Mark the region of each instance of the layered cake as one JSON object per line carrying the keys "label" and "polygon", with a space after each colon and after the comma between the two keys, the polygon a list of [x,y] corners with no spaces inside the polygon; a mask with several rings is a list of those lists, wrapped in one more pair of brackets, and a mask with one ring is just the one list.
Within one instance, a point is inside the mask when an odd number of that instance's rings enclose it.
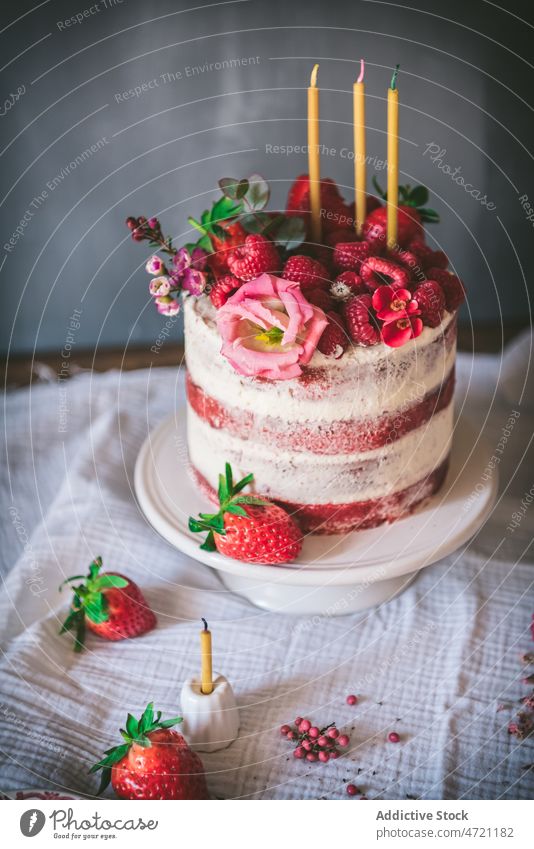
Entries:
{"label": "layered cake", "polygon": [[[158,219],[134,219],[131,228],[143,237],[161,243],[171,259],[165,263],[154,255],[146,266],[152,275],[151,292],[161,313],[176,313],[183,301],[187,374],[187,419],[189,462],[200,488],[215,500],[220,470],[229,462],[237,475],[254,475],[250,490],[280,504],[293,514],[305,533],[338,534],[372,527],[407,516],[438,490],[446,478],[453,428],[453,397],[456,342],[456,313],[464,297],[461,281],[447,269],[447,257],[426,245],[423,227],[424,214],[404,190],[405,205],[399,208],[398,244],[388,248],[385,238],[385,208],[376,198],[369,198],[367,221],[358,238],[350,224],[351,214],[333,181],[322,181],[320,198],[325,211],[321,245],[308,239],[309,183],[303,176],[291,188],[286,212],[275,216],[257,212],[251,223],[250,206],[257,202],[260,178],[221,182],[224,204],[220,200],[196,223],[203,234],[199,242],[176,251],[162,235]],[[413,197],[426,199],[427,193],[420,187]]]}

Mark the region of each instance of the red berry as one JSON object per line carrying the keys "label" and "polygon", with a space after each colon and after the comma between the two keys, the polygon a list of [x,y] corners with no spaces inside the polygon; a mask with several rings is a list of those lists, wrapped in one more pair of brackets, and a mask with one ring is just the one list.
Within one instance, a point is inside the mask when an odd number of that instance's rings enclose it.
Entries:
{"label": "red berry", "polygon": [[297,736],[294,731],[290,730],[287,733],[287,739],[292,740],[296,739]]}
{"label": "red berry", "polygon": [[323,735],[319,736],[319,737],[317,741],[318,745],[323,747],[328,746],[330,745],[331,741],[325,736]]}
{"label": "red berry", "polygon": [[360,793],[358,787],[353,784],[348,784],[346,787],[346,793],[350,796],[354,796]]}
{"label": "red berry", "polygon": [[334,247],[339,243],[347,243],[357,241],[358,237],[355,231],[344,227],[340,227],[325,234],[325,241],[327,245]]}
{"label": "red berry", "polygon": [[316,289],[306,288],[305,295],[306,300],[326,313],[332,311],[334,307],[334,303],[332,299],[325,289],[314,288]]}
{"label": "red berry", "polygon": [[340,752],[336,749],[333,750],[329,752],[330,759],[336,759],[340,757]]}
{"label": "red berry", "polygon": [[329,275],[327,269],[317,260],[306,256],[298,255],[289,258],[286,263],[283,270],[282,275],[284,279],[296,282],[300,284],[302,293],[306,294],[308,287],[313,289],[327,286],[329,282]]}
{"label": "red berry", "polygon": [[333,261],[335,266],[340,269],[359,272],[363,260],[369,258],[374,252],[373,248],[366,242],[346,242],[337,244],[334,250]]}
{"label": "red berry", "polygon": [[306,739],[304,739],[301,744],[306,751],[311,751],[313,745],[310,740]]}
{"label": "red berry", "polygon": [[407,288],[410,281],[410,274],[407,269],[390,260],[375,256],[373,256],[362,262],[361,269],[361,276],[366,285],[373,290],[383,285],[389,285],[395,288]]}
{"label": "red berry", "polygon": [[300,716],[295,719],[295,724],[297,727],[301,724],[302,720],[302,716],[301,718]]}
{"label": "red berry", "polygon": [[313,726],[309,728],[308,734],[310,738],[316,738],[320,736],[320,731],[317,727]]}
{"label": "red berry", "polygon": [[228,256],[228,265],[231,272],[242,281],[247,282],[254,279],[263,273],[276,273],[280,267],[280,260],[277,248],[272,241],[260,234],[250,234],[246,236],[244,244],[230,252]]}
{"label": "red berry", "polygon": [[347,329],[350,337],[355,343],[364,346],[371,346],[377,344],[380,340],[380,333],[372,307],[372,298],[370,294],[366,294],[357,296],[351,299],[344,305],[343,312]]}
{"label": "red berry", "polygon": [[299,727],[299,731],[302,732],[307,732],[311,727],[311,723],[308,719],[304,719],[300,722]]}
{"label": "red berry", "polygon": [[465,299],[465,292],[463,284],[457,276],[447,271],[437,268],[429,268],[426,275],[433,280],[437,281],[442,287],[445,299],[446,308],[450,313],[459,308]]}
{"label": "red berry", "polygon": [[308,752],[306,756],[306,759],[311,762],[316,762],[317,760],[317,756],[316,754],[312,752]]}
{"label": "red berry", "polygon": [[400,742],[400,737],[398,733],[396,732],[390,732],[388,736],[388,740],[392,743],[396,743]]}
{"label": "red berry", "polygon": [[318,753],[318,757],[321,762],[328,762],[328,761],[330,757],[329,753],[325,751],[321,751]]}
{"label": "red berry", "polygon": [[441,322],[445,308],[445,299],[443,291],[439,283],[432,280],[427,280],[415,289],[413,296],[417,303],[421,314],[421,318],[424,324],[430,327],[437,327]]}
{"label": "red berry", "polygon": [[282,725],[280,729],[280,733],[285,736],[291,729],[289,725],[285,724],[283,725]]}
{"label": "red berry", "polygon": [[231,274],[227,274],[218,278],[212,286],[209,293],[210,299],[213,304],[217,309],[224,305],[230,296],[242,285],[242,281]]}
{"label": "red berry", "polygon": [[245,508],[246,516],[236,514],[226,509],[224,502],[220,512],[223,519],[224,528],[226,533],[222,535],[213,529],[214,541],[218,551],[226,556],[250,563],[280,564],[290,562],[299,555],[302,545],[302,533],[293,516],[274,503],[261,501],[256,505],[251,496]]}
{"label": "red berry", "polygon": [[341,318],[337,313],[330,311],[327,315],[328,323],[321,336],[317,346],[319,351],[324,355],[335,359],[339,359],[347,348],[349,343],[349,339]]}
{"label": "red berry", "polygon": [[344,748],[344,747],[348,746],[350,742],[350,738],[346,735],[342,734],[344,735],[340,735],[337,741],[338,745]]}
{"label": "red berry", "polygon": [[349,695],[348,695],[346,699],[346,703],[349,705],[353,705],[357,704],[358,700],[358,696],[351,694]]}
{"label": "red berry", "polygon": [[424,269],[431,268],[429,267],[447,268],[448,263],[448,259],[446,255],[442,250],[434,251],[420,239],[411,241],[408,247],[408,250],[417,256]]}
{"label": "red berry", "polygon": [[138,220],[131,216],[126,219],[126,223],[127,227],[131,230],[135,229],[137,226]]}
{"label": "red berry", "polygon": [[[399,205],[398,210],[398,223],[397,242],[400,246],[405,247],[413,240],[421,235],[423,231],[421,223],[421,216],[415,207],[411,206]],[[387,207],[380,207],[369,214],[364,222],[363,231],[364,238],[370,242],[385,245],[387,238]]]}
{"label": "red berry", "polygon": [[336,727],[332,727],[327,730],[327,736],[332,739],[336,740],[339,736],[339,731]]}
{"label": "red berry", "polygon": [[360,294],[365,294],[369,291],[362,279],[360,275],[353,271],[345,271],[340,274],[330,286],[330,295],[337,301],[345,301],[354,296]]}
{"label": "red berry", "polygon": [[299,746],[294,749],[293,754],[294,757],[300,759],[304,758],[306,756],[306,752],[305,749],[300,746]]}

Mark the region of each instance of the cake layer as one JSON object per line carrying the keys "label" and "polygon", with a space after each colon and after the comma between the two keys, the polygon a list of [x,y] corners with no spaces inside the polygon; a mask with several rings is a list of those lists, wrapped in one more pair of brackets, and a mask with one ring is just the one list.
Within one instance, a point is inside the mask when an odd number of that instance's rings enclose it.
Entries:
{"label": "cake layer", "polygon": [[231,463],[236,477],[252,472],[254,476],[254,490],[276,500],[304,504],[348,504],[385,497],[411,486],[425,478],[448,456],[453,426],[453,406],[450,402],[447,407],[431,417],[429,421],[395,441],[376,449],[339,454],[316,454],[277,447],[263,440],[261,432],[255,433],[248,439],[237,438],[227,430],[213,428],[188,405],[188,445],[190,461],[211,486],[216,487],[219,473],[223,470],[225,461]]}
{"label": "cake layer", "polygon": [[329,359],[316,350],[310,363],[299,378],[274,381],[240,375],[220,353],[221,341],[215,322],[215,310],[207,298],[186,298],[184,306],[187,367],[191,380],[210,398],[244,412],[251,411],[259,417],[280,416],[289,423],[348,421],[354,418],[371,420],[409,408],[440,387],[453,368],[455,356],[456,326],[455,316],[447,314],[438,328],[425,327],[420,336],[399,348],[389,348],[382,344],[370,347],[351,346],[339,360]]}
{"label": "cake layer", "polygon": [[454,387],[454,367],[439,387],[427,393],[423,398],[393,412],[384,414],[374,419],[364,419],[357,417],[347,420],[330,421],[310,420],[300,422],[288,421],[282,415],[261,415],[250,409],[244,410],[233,406],[230,397],[225,404],[208,395],[187,376],[187,395],[189,404],[196,414],[212,428],[225,431],[242,440],[257,439],[279,448],[323,454],[346,454],[357,451],[364,452],[390,444],[427,422],[435,414],[450,405]]}
{"label": "cake layer", "polygon": [[[297,520],[304,533],[327,534],[339,534],[376,527],[386,522],[392,522],[407,516],[439,490],[446,477],[449,461],[448,455],[440,465],[428,475],[410,486],[384,497],[344,504],[302,504],[279,500],[279,504],[287,509]],[[200,487],[212,501],[217,502],[216,491],[193,466],[193,471]]]}

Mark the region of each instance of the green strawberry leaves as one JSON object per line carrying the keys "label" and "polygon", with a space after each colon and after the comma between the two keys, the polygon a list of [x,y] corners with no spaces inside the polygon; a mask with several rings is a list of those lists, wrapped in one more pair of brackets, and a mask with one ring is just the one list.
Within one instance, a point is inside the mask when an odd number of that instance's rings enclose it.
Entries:
{"label": "green strawberry leaves", "polygon": [[[412,188],[410,185],[399,185],[399,201],[402,205],[416,208],[423,222],[428,223],[438,223],[440,219],[439,215],[436,211],[425,206],[429,199],[429,194],[428,190],[425,186],[419,185]],[[387,202],[387,194],[382,188],[374,175],[372,182],[375,189],[380,197]]]}
{"label": "green strawberry leaves", "polygon": [[161,721],[161,710],[154,714],[154,705],[151,701],[138,721],[132,714],[127,714],[126,729],[120,729],[120,733],[125,742],[119,745],[106,750],[103,758],[90,768],[89,775],[102,769],[100,785],[97,794],[101,794],[110,783],[112,767],[123,759],[128,753],[132,744],[140,745],[144,748],[150,748],[151,742],[148,735],[155,730],[169,728],[184,721],[180,716]]}
{"label": "green strawberry leaves", "polygon": [[90,564],[87,576],[76,575],[65,580],[59,587],[60,591],[64,585],[77,581],[83,582],[73,587],[73,597],[70,610],[59,631],[60,635],[71,630],[75,631],[74,651],[79,652],[83,650],[85,637],[85,621],[86,617],[97,625],[108,621],[107,601],[103,591],[112,588],[123,588],[128,585],[128,581],[120,576],[111,574],[99,575],[102,564],[102,558],[98,557]]}
{"label": "green strawberry leaves", "polygon": [[198,518],[190,517],[188,525],[192,533],[207,532],[207,537],[200,546],[201,550],[212,551],[216,550],[215,533],[221,536],[226,536],[224,518],[227,513],[245,518],[250,516],[242,505],[266,505],[270,503],[252,495],[241,495],[242,490],[253,481],[253,474],[249,474],[234,484],[231,464],[225,463],[225,473],[219,475],[218,488],[218,496],[220,507],[219,512],[210,514],[200,513]]}

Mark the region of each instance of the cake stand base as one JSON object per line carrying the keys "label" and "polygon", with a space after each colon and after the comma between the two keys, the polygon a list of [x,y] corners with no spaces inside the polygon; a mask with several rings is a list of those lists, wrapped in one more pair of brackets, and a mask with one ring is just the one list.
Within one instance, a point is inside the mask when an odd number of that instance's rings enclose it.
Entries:
{"label": "cake stand base", "polygon": [[189,471],[186,446],[185,407],[180,407],[147,438],[138,456],[135,471],[135,489],[140,507],[155,530],[180,551],[216,570],[227,588],[262,609],[294,615],[338,616],[363,610],[386,602],[405,589],[419,570],[452,553],[477,533],[491,513],[497,490],[497,475],[487,476],[487,465],[492,452],[483,440],[461,419],[456,423],[449,471],[442,489],[410,516],[394,523],[338,536],[306,536],[298,561],[281,567],[245,563],[199,549],[200,538],[188,530],[188,516],[212,510]]}

